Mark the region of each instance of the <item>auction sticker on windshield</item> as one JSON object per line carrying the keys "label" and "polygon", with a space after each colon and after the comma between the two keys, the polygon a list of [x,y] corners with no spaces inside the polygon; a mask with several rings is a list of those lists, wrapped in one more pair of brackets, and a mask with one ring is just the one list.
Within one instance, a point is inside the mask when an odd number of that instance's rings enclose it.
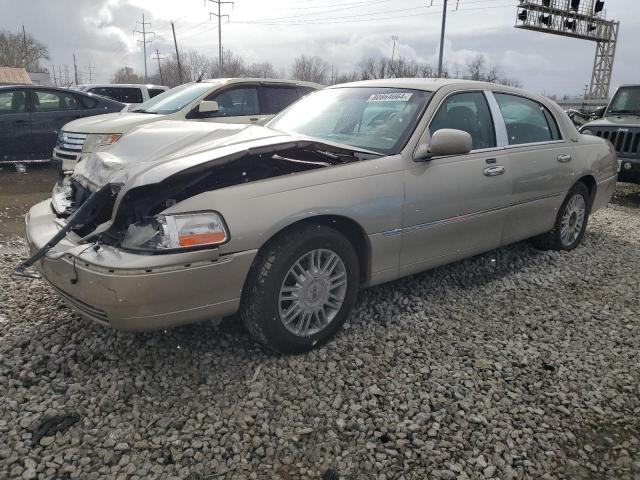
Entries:
{"label": "auction sticker on windshield", "polygon": [[405,102],[409,101],[413,94],[414,93],[382,93],[378,94],[372,94],[366,102],[380,102],[397,101],[401,101]]}

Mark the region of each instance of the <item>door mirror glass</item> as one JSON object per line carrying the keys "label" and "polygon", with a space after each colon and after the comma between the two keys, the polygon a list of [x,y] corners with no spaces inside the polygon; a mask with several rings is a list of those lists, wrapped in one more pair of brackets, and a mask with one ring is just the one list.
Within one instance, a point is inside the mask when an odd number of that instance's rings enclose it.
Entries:
{"label": "door mirror glass", "polygon": [[469,153],[472,149],[472,138],[470,134],[462,130],[450,129],[440,129],[433,134],[429,144],[423,144],[419,145],[414,156],[414,161],[428,160],[434,157],[443,156],[464,155]]}
{"label": "door mirror glass", "polygon": [[218,102],[214,101],[204,100],[199,104],[198,111],[201,113],[209,113],[218,112],[219,110]]}

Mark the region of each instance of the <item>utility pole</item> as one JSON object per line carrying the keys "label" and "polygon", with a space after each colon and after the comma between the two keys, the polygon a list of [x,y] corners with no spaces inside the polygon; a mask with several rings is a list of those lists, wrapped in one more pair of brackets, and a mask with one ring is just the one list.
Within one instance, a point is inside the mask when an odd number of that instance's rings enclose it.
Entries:
{"label": "utility pole", "polygon": [[94,71],[95,67],[93,67],[89,60],[89,63],[87,67],[88,71],[87,73],[89,76],[89,83],[92,83],[93,76],[95,75]]}
{"label": "utility pole", "polygon": [[73,53],[74,69],[74,73],[76,87],[79,83],[77,66],[75,53]]}
{"label": "utility pole", "polygon": [[218,10],[217,14],[210,12],[210,20],[212,16],[218,17],[218,26],[219,48],[219,65],[220,77],[224,77],[223,49],[222,44],[222,31],[221,33],[222,18],[226,16],[229,21],[229,15],[225,15],[221,14],[221,6],[224,4],[231,4],[232,6],[236,2],[231,1],[213,0],[208,0],[211,2],[217,4]]}
{"label": "utility pole", "polygon": [[58,86],[57,78],[55,70],[55,65],[52,65],[51,67],[53,74],[54,86]]}
{"label": "utility pole", "polygon": [[142,43],[143,47],[144,61],[144,79],[146,83],[148,78],[147,63],[147,59],[146,48],[147,44],[152,42],[146,39],[147,35],[153,35],[155,39],[155,32],[148,32],[146,29],[147,25],[152,25],[148,22],[145,22],[144,13],[142,15],[142,21],[136,21],[136,28],[140,22],[142,30],[133,30],[134,35],[137,33],[142,35],[142,40],[138,40],[138,44]]}
{"label": "utility pole", "polygon": [[393,34],[395,35],[392,35],[392,40],[393,44],[391,61],[390,63],[390,67],[392,71],[394,76],[396,76],[394,61],[395,55],[396,42],[397,42],[399,38],[397,34]]}
{"label": "utility pole", "polygon": [[155,57],[158,63],[158,67],[160,78],[160,82],[163,86],[164,84],[163,77],[161,68],[161,64],[160,60],[165,57],[161,57],[157,48],[156,47],[155,53],[156,51],[156,57]]}
{"label": "utility pole", "polygon": [[24,24],[22,25],[23,35],[23,48],[24,66],[25,70],[28,70],[27,53],[26,30],[25,32],[25,29]]}
{"label": "utility pole", "polygon": [[447,4],[447,0],[444,0],[442,20],[441,37],[440,42],[440,46],[438,68],[438,77],[442,79],[443,69],[443,63],[444,45],[446,24]]}
{"label": "utility pole", "polygon": [[178,47],[176,38],[174,22],[170,22],[171,24],[173,35],[175,49],[176,53],[176,57],[178,66],[178,72],[180,84],[184,83],[183,82],[182,72],[180,59]]}

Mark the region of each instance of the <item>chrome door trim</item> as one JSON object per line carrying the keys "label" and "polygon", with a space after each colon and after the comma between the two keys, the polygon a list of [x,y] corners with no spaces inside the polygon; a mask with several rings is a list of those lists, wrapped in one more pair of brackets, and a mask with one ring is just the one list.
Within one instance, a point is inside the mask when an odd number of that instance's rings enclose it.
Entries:
{"label": "chrome door trim", "polygon": [[491,166],[484,169],[483,174],[488,177],[492,177],[499,176],[504,174],[506,170],[504,166],[500,165],[493,165],[495,166]]}
{"label": "chrome door trim", "polygon": [[484,90],[485,97],[489,105],[493,121],[497,146],[502,147],[507,147],[509,144],[507,129],[503,116],[496,99],[491,90]]}
{"label": "chrome door trim", "polygon": [[424,229],[465,220],[487,214],[533,202],[561,196],[561,192],[549,194],[517,202],[513,202],[503,206],[483,210],[462,215],[455,216],[437,220],[425,223],[408,226],[403,228],[399,227],[386,231],[382,232],[383,236],[393,236],[411,231]]}

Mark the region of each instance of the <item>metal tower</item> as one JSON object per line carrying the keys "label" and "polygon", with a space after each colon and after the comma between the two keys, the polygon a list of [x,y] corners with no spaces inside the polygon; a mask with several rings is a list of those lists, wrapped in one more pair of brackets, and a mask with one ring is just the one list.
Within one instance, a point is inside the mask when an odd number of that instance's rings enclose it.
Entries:
{"label": "metal tower", "polygon": [[516,28],[536,31],[596,42],[596,52],[591,82],[587,99],[594,100],[603,100],[608,99],[619,30],[619,22],[606,19],[603,0],[520,0],[517,10]]}

